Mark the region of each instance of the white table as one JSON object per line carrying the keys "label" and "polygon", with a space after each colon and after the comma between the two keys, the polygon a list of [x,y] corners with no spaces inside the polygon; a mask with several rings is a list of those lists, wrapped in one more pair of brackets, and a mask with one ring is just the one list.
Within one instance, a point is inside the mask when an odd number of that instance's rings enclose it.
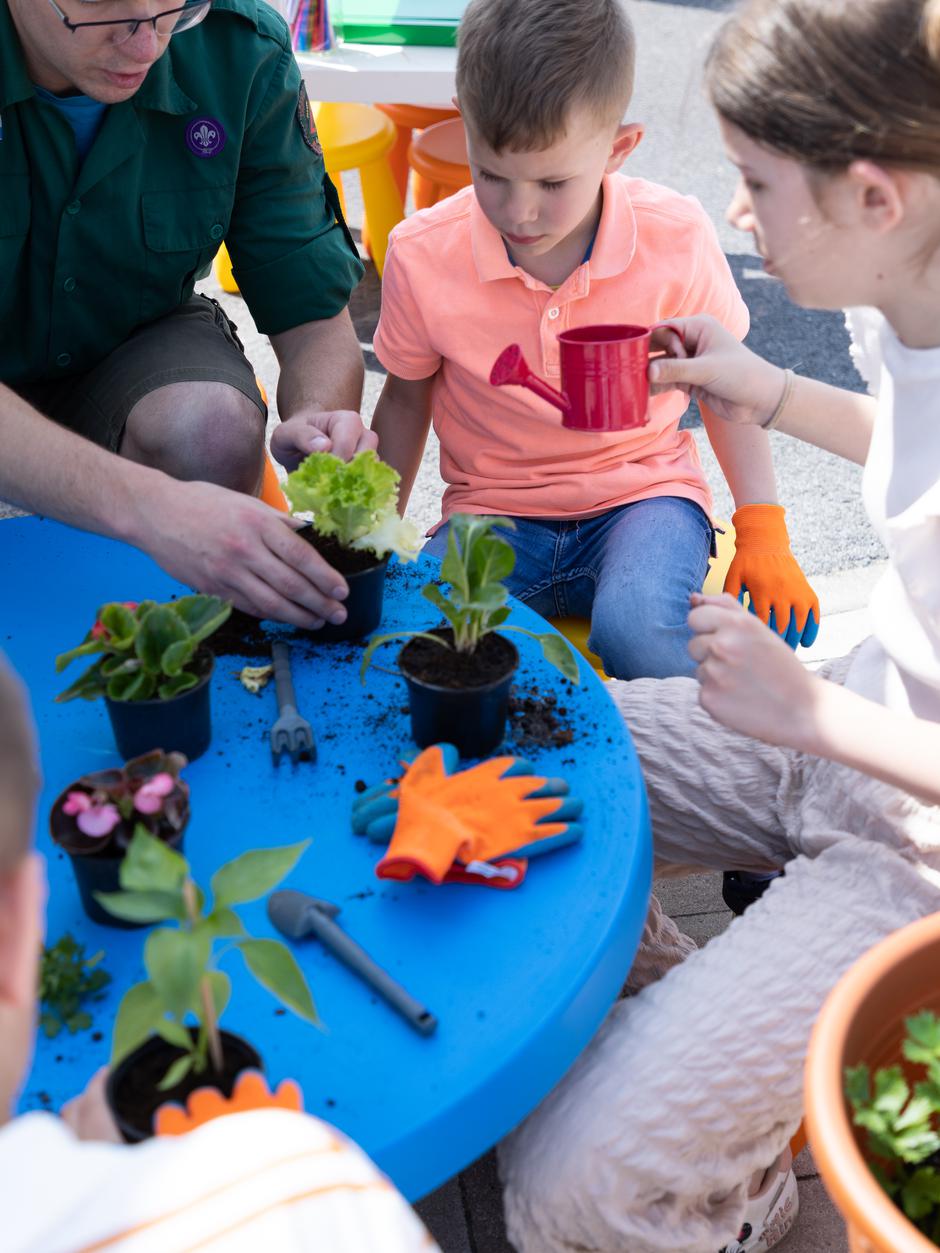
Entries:
{"label": "white table", "polygon": [[295,53],[311,100],[339,102],[382,103],[403,103],[450,108],[455,91],[456,48],[449,47],[374,45],[343,43],[325,53]]}

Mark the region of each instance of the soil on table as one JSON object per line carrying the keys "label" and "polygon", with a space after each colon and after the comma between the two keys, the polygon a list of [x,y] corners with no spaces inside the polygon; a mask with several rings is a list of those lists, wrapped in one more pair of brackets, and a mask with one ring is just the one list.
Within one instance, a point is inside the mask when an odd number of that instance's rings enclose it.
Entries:
{"label": "soil on table", "polygon": [[509,708],[510,733],[513,740],[520,748],[541,747],[563,747],[571,744],[574,739],[574,730],[568,718],[568,709],[553,692],[542,695],[537,688],[533,687],[524,692],[520,691],[510,695]]}
{"label": "soil on table", "polygon": [[453,647],[453,631],[449,628],[437,628],[427,633],[443,639],[448,646],[442,646],[424,638],[413,638],[402,650],[399,660],[400,668],[411,677],[429,685],[457,690],[484,687],[497,682],[513,671],[518,663],[518,655],[513,645],[502,636],[494,632],[484,635],[472,653],[458,653]]}
{"label": "soil on table", "polygon": [[184,1106],[189,1095],[200,1087],[212,1087],[231,1097],[237,1075],[253,1064],[241,1049],[231,1051],[226,1049],[223,1036],[223,1071],[219,1073],[213,1069],[210,1062],[206,1070],[197,1075],[191,1071],[180,1083],[169,1089],[161,1091],[157,1087],[172,1063],[182,1055],[182,1050],[169,1045],[142,1058],[124,1076],[116,1096],[121,1117],[147,1137],[153,1135],[153,1117],[158,1107],[169,1102],[179,1103]]}
{"label": "soil on table", "polygon": [[376,567],[382,562],[373,551],[346,548],[335,537],[322,535],[316,531],[312,524],[307,525],[296,533],[310,544],[328,564],[343,575],[359,573]]}
{"label": "soil on table", "polygon": [[263,628],[260,619],[234,608],[228,619],[210,638],[210,646],[217,656],[235,655],[241,657],[255,658],[264,657],[270,659],[272,636]]}

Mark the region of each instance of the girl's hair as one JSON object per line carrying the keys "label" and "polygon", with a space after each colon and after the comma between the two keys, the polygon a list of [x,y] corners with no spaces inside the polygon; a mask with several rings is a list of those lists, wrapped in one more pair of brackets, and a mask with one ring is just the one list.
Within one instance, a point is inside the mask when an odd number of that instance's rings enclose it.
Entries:
{"label": "girl's hair", "polygon": [[718,114],[757,142],[820,170],[842,170],[855,159],[866,159],[940,174],[940,0],[746,0],[721,29],[710,53],[706,70],[709,92]]}

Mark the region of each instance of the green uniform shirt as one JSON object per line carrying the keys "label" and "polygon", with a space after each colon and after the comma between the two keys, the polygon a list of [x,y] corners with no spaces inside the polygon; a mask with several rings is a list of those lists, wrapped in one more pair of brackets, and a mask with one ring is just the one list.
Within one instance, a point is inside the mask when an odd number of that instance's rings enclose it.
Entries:
{"label": "green uniform shirt", "polygon": [[141,325],[168,313],[187,300],[225,238],[239,287],[260,329],[271,335],[341,312],[363,271],[323,162],[285,21],[263,0],[218,0],[203,23],[175,37],[131,100],[111,106],[84,163],[79,163],[72,128],[56,107],[40,100],[34,92],[7,2],[0,0],[0,380],[12,385],[61,377],[93,368]]}

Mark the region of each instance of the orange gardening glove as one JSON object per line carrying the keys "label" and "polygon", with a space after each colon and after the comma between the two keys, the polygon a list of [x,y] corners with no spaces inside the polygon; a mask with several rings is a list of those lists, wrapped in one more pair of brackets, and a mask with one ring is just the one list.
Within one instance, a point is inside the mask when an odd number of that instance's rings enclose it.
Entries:
{"label": "orange gardening glove", "polygon": [[[409,880],[418,872],[433,882],[441,883],[455,861],[464,864],[489,860],[520,849],[523,856],[538,850],[538,843],[554,846],[578,837],[581,830],[566,820],[577,804],[563,794],[564,782],[533,776],[527,764],[509,756],[490,759],[463,771],[448,773],[458,763],[454,747],[435,744],[422,751],[386,796],[397,808],[393,834],[386,854],[375,869],[379,878]],[[554,814],[557,822],[545,821]]]}
{"label": "orange gardening glove", "polygon": [[799,644],[808,647],[815,641],[819,628],[820,611],[818,599],[791,552],[782,505],[751,504],[739,507],[732,516],[732,523],[735,528],[735,553],[724,583],[724,591],[734,596],[743,604],[745,592],[750,596],[750,610],[794,648]]}
{"label": "orange gardening glove", "polygon": [[173,1136],[185,1134],[197,1127],[224,1115],[264,1108],[281,1108],[300,1112],[304,1108],[300,1089],[294,1080],[284,1080],[272,1094],[263,1076],[258,1071],[244,1071],[237,1078],[230,1099],[218,1090],[209,1086],[195,1090],[188,1096],[185,1110],[180,1104],[169,1103],[158,1108],[154,1117],[155,1135],[160,1136]]}

